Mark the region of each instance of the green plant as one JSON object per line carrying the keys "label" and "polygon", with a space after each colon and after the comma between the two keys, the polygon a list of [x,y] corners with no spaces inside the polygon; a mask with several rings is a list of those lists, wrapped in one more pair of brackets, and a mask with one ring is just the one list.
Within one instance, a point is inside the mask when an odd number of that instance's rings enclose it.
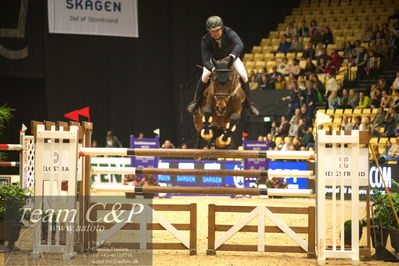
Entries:
{"label": "green plant", "polygon": [[288,183],[283,180],[285,179],[281,178],[277,178],[275,177],[271,179],[270,179],[266,177],[261,177],[257,179],[256,183],[257,185],[261,184],[265,184],[267,188],[286,188],[288,187]]}
{"label": "green plant", "polygon": [[25,204],[27,199],[29,198],[30,191],[23,188],[19,185],[12,185],[14,184],[8,185],[9,184],[0,186],[0,221],[5,220],[11,219],[15,219],[20,220],[23,213],[22,208]]}
{"label": "green plant", "polygon": [[[348,220],[344,222],[344,239],[349,240],[351,240],[352,232],[352,220]],[[363,220],[359,220],[359,239],[360,239],[362,235],[363,227],[367,225],[366,219],[361,219]]]}
{"label": "green plant", "polygon": [[[378,225],[383,225],[381,226],[387,229],[399,229],[395,216],[390,203],[389,199],[387,195],[379,195],[378,197],[379,201],[376,203],[380,203],[375,207],[374,212],[374,220],[377,226]],[[399,214],[399,193],[391,193],[391,196],[396,213]]]}
{"label": "green plant", "polygon": [[158,181],[156,177],[157,176],[151,175],[145,176],[129,175],[127,176],[126,176],[125,180],[135,186],[149,186],[158,185]]}

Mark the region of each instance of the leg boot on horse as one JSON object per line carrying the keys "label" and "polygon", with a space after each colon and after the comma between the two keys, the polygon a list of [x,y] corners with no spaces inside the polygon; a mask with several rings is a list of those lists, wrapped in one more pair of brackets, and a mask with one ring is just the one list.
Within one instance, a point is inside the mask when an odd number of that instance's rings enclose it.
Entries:
{"label": "leg boot on horse", "polygon": [[204,91],[206,87],[207,83],[202,82],[202,80],[200,79],[197,84],[197,85],[195,93],[194,100],[190,103],[189,104],[186,109],[187,109],[188,112],[193,114],[200,105],[200,104],[204,97]]}
{"label": "leg boot on horse", "polygon": [[244,82],[241,81],[242,87],[245,93],[246,98],[245,96],[244,108],[248,110],[249,111],[251,115],[258,116],[260,113],[256,106],[254,104],[251,100],[250,93],[249,83],[248,81],[244,83]]}

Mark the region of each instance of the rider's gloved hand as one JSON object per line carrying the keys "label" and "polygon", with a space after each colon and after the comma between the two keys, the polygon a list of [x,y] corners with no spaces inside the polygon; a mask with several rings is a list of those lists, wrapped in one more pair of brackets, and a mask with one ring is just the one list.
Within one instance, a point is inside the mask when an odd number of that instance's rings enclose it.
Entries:
{"label": "rider's gloved hand", "polygon": [[230,54],[229,57],[229,61],[227,65],[228,68],[231,68],[236,58],[233,54]]}

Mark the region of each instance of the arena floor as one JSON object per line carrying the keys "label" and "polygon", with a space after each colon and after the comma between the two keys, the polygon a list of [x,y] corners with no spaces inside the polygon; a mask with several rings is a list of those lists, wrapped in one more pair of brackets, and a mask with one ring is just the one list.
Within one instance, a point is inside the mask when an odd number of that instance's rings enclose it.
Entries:
{"label": "arena floor", "polygon": [[[316,259],[309,259],[306,254],[282,253],[231,252],[220,251],[214,256],[205,256],[207,248],[207,232],[208,228],[207,223],[207,209],[208,204],[228,205],[245,205],[254,206],[258,205],[275,206],[300,207],[314,206],[315,199],[259,199],[258,197],[248,198],[206,197],[175,197],[171,199],[154,199],[154,203],[161,204],[182,204],[197,203],[197,227],[198,231],[197,238],[197,255],[193,256],[188,255],[188,251],[157,250],[153,252],[153,265],[263,265],[316,265]],[[31,229],[25,229],[21,232],[21,236],[17,246],[23,251],[6,255],[5,265],[122,265],[126,265],[115,261],[102,264],[101,260],[96,260],[89,254],[79,254],[73,259],[69,261],[62,261],[61,256],[57,255],[45,254],[42,259],[34,260],[28,256],[32,248],[31,241]],[[226,243],[256,244],[256,233],[239,233]],[[266,236],[266,244],[277,245],[293,245],[293,243],[289,238],[282,234],[268,234]],[[216,224],[232,224],[240,219],[243,214],[227,213],[219,213],[216,217]],[[278,216],[285,221],[288,225],[298,225],[307,226],[307,221],[306,216],[282,214]],[[188,215],[182,215],[176,212],[162,212],[161,214],[170,221],[184,223],[188,223]],[[159,231],[155,231],[154,236],[154,242],[175,242],[174,238],[167,232]],[[351,260],[328,260],[326,264],[335,265],[351,265]],[[361,261],[361,265],[390,265],[395,263],[386,263],[379,261]],[[365,204],[362,204],[360,218],[365,214]],[[360,244],[365,246],[366,240],[364,232]],[[129,238],[128,234],[122,234],[118,240]],[[388,247],[392,252],[393,250],[388,242]],[[256,224],[255,218],[250,224]],[[270,223],[266,220],[266,225]]]}

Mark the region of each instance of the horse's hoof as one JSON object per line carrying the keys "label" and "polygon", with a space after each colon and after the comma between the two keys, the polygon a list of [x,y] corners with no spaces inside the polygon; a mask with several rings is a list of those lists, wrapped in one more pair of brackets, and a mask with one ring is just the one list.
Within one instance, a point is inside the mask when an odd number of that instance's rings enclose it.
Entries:
{"label": "horse's hoof", "polygon": [[210,129],[208,134],[205,133],[205,129],[202,129],[201,132],[201,136],[205,141],[209,141],[212,140],[213,136],[213,131],[211,130]]}
{"label": "horse's hoof", "polygon": [[224,135],[222,135],[216,139],[216,144],[218,147],[222,147],[222,148],[230,144],[231,142],[231,137],[228,137],[226,141],[223,140]]}

